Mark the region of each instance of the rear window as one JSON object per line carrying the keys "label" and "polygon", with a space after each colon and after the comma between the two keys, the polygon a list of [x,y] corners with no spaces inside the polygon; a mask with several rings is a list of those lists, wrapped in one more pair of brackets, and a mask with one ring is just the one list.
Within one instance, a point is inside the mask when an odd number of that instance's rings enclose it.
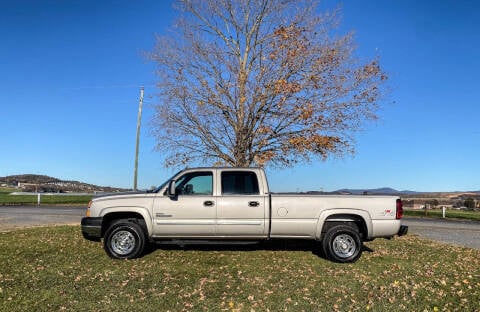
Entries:
{"label": "rear window", "polygon": [[222,190],[222,194],[227,195],[258,195],[259,191],[258,182],[256,174],[252,172],[234,171],[227,171],[222,173],[221,178]]}

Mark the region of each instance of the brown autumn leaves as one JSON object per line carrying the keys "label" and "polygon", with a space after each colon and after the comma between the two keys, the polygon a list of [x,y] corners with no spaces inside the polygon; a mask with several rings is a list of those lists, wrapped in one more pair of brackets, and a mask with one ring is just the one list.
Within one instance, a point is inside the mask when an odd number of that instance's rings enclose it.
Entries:
{"label": "brown autumn leaves", "polygon": [[265,165],[288,166],[315,158],[325,159],[331,155],[339,156],[353,152],[353,136],[366,122],[377,118],[378,103],[382,96],[382,85],[386,78],[376,59],[362,63],[354,54],[355,46],[351,33],[339,35],[337,29],[339,20],[337,11],[319,14],[315,1],[239,0],[211,0],[205,1],[185,0],[177,3],[182,16],[169,36],[157,36],[157,44],[151,55],[158,67],[160,99],[153,122],[154,133],[158,142],[158,150],[164,154],[167,166],[180,166],[192,162],[207,164],[237,166]]}

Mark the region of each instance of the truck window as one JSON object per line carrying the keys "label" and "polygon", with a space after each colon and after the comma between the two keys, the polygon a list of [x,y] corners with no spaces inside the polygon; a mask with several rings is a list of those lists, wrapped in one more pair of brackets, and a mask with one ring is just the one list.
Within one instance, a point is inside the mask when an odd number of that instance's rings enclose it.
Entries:
{"label": "truck window", "polygon": [[179,178],[176,182],[175,187],[178,195],[212,195],[213,185],[213,176],[211,172],[191,172],[193,173],[188,173]]}
{"label": "truck window", "polygon": [[258,195],[259,193],[258,181],[255,172],[235,171],[223,171],[221,175],[222,195]]}

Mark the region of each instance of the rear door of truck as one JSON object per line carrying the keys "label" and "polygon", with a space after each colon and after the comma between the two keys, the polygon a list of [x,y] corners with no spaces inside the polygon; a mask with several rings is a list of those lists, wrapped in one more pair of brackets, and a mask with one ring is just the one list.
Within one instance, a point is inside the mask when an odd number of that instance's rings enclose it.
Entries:
{"label": "rear door of truck", "polygon": [[222,237],[266,238],[268,234],[268,195],[263,194],[263,187],[260,187],[258,177],[256,171],[233,169],[223,169],[217,171],[217,181],[221,181],[218,185],[216,235]]}

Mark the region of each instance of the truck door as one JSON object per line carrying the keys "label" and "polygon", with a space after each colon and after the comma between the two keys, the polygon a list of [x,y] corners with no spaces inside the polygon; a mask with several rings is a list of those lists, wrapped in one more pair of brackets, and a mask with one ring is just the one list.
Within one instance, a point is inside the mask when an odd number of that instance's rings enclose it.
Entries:
{"label": "truck door", "polygon": [[221,183],[219,196],[217,198],[217,221],[216,230],[217,236],[224,236],[254,238],[267,237],[265,219],[265,194],[260,194],[258,180],[256,173],[252,171],[219,170],[219,178]]}
{"label": "truck door", "polygon": [[210,237],[215,235],[216,202],[213,193],[213,175],[212,171],[197,171],[193,172],[187,172],[176,180],[176,192],[178,196],[171,198],[163,194],[159,194],[155,200],[154,205],[154,236],[167,237]]}

